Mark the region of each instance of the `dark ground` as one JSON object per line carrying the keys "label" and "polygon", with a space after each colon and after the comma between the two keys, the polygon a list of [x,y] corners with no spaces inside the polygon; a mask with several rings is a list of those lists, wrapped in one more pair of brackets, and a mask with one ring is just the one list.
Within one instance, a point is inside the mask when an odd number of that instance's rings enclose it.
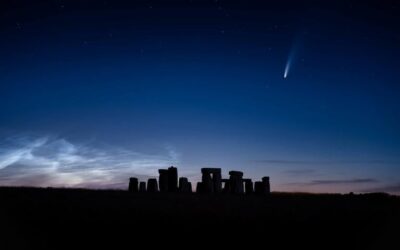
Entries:
{"label": "dark ground", "polygon": [[103,191],[71,189],[6,188],[0,188],[0,218],[1,224],[0,235],[1,249],[28,249],[102,247],[107,246],[117,249],[123,248],[128,249],[150,248],[161,246],[165,249],[178,248],[221,247],[277,249],[271,246],[315,247],[322,249],[335,247],[346,248],[397,249],[400,234],[400,198],[383,194],[355,195],[325,195],[274,193],[268,197],[237,195],[156,194],[132,194],[125,191]]}

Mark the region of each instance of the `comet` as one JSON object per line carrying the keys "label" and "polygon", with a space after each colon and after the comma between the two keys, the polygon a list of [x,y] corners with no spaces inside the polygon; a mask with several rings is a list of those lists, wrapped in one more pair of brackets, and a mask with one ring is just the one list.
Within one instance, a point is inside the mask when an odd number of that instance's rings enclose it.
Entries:
{"label": "comet", "polygon": [[297,57],[298,52],[300,48],[300,45],[302,42],[301,36],[298,35],[294,40],[292,43],[286,63],[284,71],[283,77],[285,80],[288,76],[294,62]]}
{"label": "comet", "polygon": [[283,76],[285,80],[287,78],[289,71],[291,67],[292,61],[292,52],[289,56],[287,61],[286,64],[284,72],[284,76]]}

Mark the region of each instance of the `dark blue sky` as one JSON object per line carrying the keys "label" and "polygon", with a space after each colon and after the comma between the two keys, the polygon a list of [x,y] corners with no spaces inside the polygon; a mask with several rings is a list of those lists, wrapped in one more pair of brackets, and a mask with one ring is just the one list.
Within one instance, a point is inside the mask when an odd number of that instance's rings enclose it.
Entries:
{"label": "dark blue sky", "polygon": [[[175,165],[194,181],[199,177],[201,167],[222,167],[225,174],[232,169],[245,171],[245,176],[255,178],[270,175],[273,190],[322,192],[379,191],[400,193],[400,78],[399,74],[400,36],[400,4],[395,1],[227,1],[118,1],[11,1],[1,2],[0,24],[0,185],[73,186],[96,187],[125,187],[129,175],[156,176],[157,168]],[[286,79],[283,73],[289,65]]]}

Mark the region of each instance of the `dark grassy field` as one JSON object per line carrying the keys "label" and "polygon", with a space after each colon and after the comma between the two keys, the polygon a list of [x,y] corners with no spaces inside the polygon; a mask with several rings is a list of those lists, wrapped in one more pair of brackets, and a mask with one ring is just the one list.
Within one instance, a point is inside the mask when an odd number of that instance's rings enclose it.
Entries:
{"label": "dark grassy field", "polygon": [[149,248],[155,246],[190,248],[217,246],[247,248],[267,248],[274,246],[317,247],[321,249],[333,247],[347,247],[385,249],[397,242],[400,230],[400,198],[383,194],[353,195],[324,195],[285,193],[274,193],[268,197],[237,195],[215,195],[143,193],[132,194],[125,191],[66,189],[9,188],[0,188],[1,249],[20,248],[30,249],[35,248],[49,248],[56,249],[62,247],[73,248],[107,246],[118,248],[121,244],[131,246],[124,249]]}

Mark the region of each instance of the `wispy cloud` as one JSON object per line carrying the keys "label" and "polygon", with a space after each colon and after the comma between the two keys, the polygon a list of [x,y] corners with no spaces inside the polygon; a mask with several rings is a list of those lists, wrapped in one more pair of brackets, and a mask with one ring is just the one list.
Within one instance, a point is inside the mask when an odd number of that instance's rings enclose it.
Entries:
{"label": "wispy cloud", "polygon": [[308,182],[296,183],[289,183],[292,185],[302,185],[306,186],[325,185],[332,185],[355,184],[374,183],[380,182],[376,179],[370,178],[355,178],[353,179],[326,179],[316,180],[312,180]]}
{"label": "wispy cloud", "polygon": [[400,194],[400,183],[396,183],[394,184],[387,185],[376,187],[371,188],[363,190],[361,191],[363,192],[382,192],[395,193]]}
{"label": "wispy cloud", "polygon": [[323,165],[342,164],[396,164],[400,165],[400,161],[380,160],[289,160],[271,159],[267,159],[265,160],[256,160],[253,162],[258,163],[268,163],[273,164],[294,165]]}
{"label": "wispy cloud", "polygon": [[155,155],[145,154],[121,148],[113,147],[109,146],[105,147],[96,147],[92,145],[86,145],[73,143],[63,138],[45,137],[33,137],[20,136],[5,139],[0,142],[0,185],[56,186],[75,187],[94,187],[98,188],[107,187],[125,187],[128,178],[133,175],[141,177],[147,177],[157,174],[157,169],[179,164],[179,154],[170,146],[166,148],[166,153],[162,155]]}
{"label": "wispy cloud", "polygon": [[291,169],[287,170],[284,170],[283,173],[290,175],[306,175],[313,174],[317,172],[315,169]]}

